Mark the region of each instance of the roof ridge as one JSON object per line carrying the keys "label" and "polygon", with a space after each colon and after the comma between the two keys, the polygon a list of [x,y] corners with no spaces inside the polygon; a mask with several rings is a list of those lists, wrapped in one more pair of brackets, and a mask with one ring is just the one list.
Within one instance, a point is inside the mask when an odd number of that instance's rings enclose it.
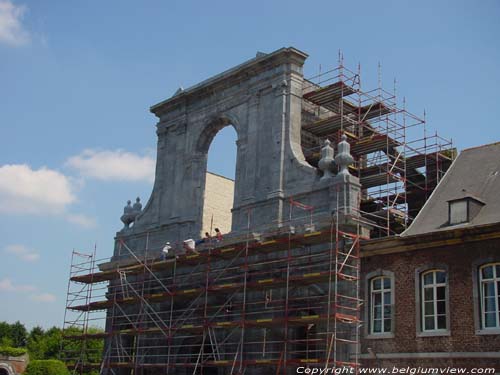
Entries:
{"label": "roof ridge", "polygon": [[475,146],[461,150],[463,151],[461,152],[468,151],[480,148],[487,147],[491,146],[500,145],[500,141],[499,141],[491,143],[480,145],[479,146]]}

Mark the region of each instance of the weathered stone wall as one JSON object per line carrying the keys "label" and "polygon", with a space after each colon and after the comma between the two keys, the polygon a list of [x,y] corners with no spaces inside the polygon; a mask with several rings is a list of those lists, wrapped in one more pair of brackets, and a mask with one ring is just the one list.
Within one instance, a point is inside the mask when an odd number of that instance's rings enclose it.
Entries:
{"label": "weathered stone wall", "polygon": [[[128,243],[130,247],[139,252],[146,247],[145,236],[146,232],[149,249],[159,248],[167,241],[180,242],[188,238],[198,238],[202,231],[203,217],[203,201],[205,194],[205,179],[208,149],[217,132],[226,126],[234,126],[238,137],[231,233],[246,232],[249,220],[251,228],[279,226],[289,218],[289,201],[291,197],[314,207],[316,214],[323,213],[328,216],[338,203],[343,207],[346,200],[349,206],[358,207],[359,180],[350,176],[334,176],[331,172],[322,177],[324,170],[335,170],[331,157],[320,170],[308,164],[305,160],[301,146],[301,127],[303,78],[302,67],[307,55],[293,48],[284,48],[270,54],[258,57],[177,94],[163,102],[153,106],[151,110],[159,119],[157,126],[158,146],[155,182],[152,194],[144,209],[136,218],[133,226],[119,232],[118,237]],[[116,247],[115,256],[120,251]]]}
{"label": "weathered stone wall", "polygon": [[214,229],[219,228],[223,233],[227,233],[231,231],[232,214],[231,211],[233,205],[234,195],[234,180],[209,172],[206,174],[205,193],[204,198],[202,235],[207,232],[214,236]]}

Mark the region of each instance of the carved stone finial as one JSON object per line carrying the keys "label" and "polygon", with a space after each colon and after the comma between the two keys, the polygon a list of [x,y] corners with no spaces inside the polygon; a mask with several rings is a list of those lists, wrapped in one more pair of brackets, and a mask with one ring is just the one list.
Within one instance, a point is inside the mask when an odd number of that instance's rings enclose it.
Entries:
{"label": "carved stone finial", "polygon": [[337,154],[335,157],[335,163],[339,166],[340,170],[338,175],[343,176],[350,175],[349,168],[348,170],[349,165],[353,163],[354,159],[350,153],[350,144],[346,141],[347,137],[344,133],[341,137],[341,141],[338,143]]}
{"label": "carved stone finial", "polygon": [[325,180],[329,178],[333,177],[334,167],[334,149],[330,146],[331,142],[327,139],[326,139],[323,146],[321,150],[321,158],[318,163],[318,168],[324,173],[320,180]]}
{"label": "carved stone finial", "polygon": [[124,208],[124,212],[120,219],[124,224],[124,229],[129,228],[131,223],[135,220],[136,213],[135,215],[134,210],[131,204],[131,203],[130,199],[129,201],[128,199],[127,204]]}
{"label": "carved stone finial", "polygon": [[131,205],[131,201],[129,200],[128,199],[127,204],[124,208],[124,214],[131,213],[133,209],[133,207]]}
{"label": "carved stone finial", "polygon": [[140,203],[140,199],[138,196],[136,199],[136,203],[134,203],[133,208],[134,213],[139,214],[142,210],[142,204]]}

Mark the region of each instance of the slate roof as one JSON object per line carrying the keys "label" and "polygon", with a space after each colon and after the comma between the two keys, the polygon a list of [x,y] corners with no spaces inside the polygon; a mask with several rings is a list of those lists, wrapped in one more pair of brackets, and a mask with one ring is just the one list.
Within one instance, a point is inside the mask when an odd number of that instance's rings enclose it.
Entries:
{"label": "slate roof", "polygon": [[[500,222],[500,142],[463,150],[456,159],[425,204],[411,225],[401,236],[406,236],[446,230],[454,228],[475,226]],[[470,222],[451,226],[448,223],[448,201],[468,197],[473,197],[485,204],[478,213]]]}

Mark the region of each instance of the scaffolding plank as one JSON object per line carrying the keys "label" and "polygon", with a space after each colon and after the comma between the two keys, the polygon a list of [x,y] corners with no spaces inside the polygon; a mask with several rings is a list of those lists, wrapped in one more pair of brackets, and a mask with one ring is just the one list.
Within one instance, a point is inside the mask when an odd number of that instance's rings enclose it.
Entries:
{"label": "scaffolding plank", "polygon": [[348,96],[356,92],[353,88],[341,81],[339,81],[329,85],[307,93],[303,95],[304,98],[313,103],[322,106],[326,104],[339,99],[342,97]]}
{"label": "scaffolding plank", "polygon": [[385,151],[391,147],[396,147],[402,144],[389,136],[385,134],[378,133],[370,136],[361,138],[357,141],[351,142],[351,153],[356,156],[366,155],[378,151]]}
{"label": "scaffolding plank", "polygon": [[[141,302],[141,298],[137,297],[130,297],[128,298],[121,298],[114,300],[104,300],[76,306],[69,306],[68,308],[75,311],[93,311],[102,310],[110,307],[115,303],[122,305],[136,304]],[[146,294],[141,297],[150,302],[160,302],[169,300],[173,297],[177,300],[181,299],[190,298],[194,295],[205,293],[206,288],[199,288],[181,289],[173,292],[173,296],[165,292],[161,293]],[[328,280],[330,275],[328,271],[319,271],[321,272],[303,273],[289,276],[289,282],[294,283],[299,283],[302,285],[307,285]],[[247,283],[246,287],[250,290],[256,290],[268,288],[270,283],[275,288],[286,286],[286,278],[266,278],[253,281]],[[208,292],[222,292],[229,293],[244,288],[244,282],[238,282],[210,285],[208,287]],[[311,237],[317,235],[313,231]]]}
{"label": "scaffolding plank", "polygon": [[[265,239],[259,242],[250,243],[248,246],[250,255],[254,255],[253,252],[270,252],[286,250],[290,241],[293,246],[308,245],[312,245],[328,241],[332,232],[332,228],[319,230],[315,236],[311,236],[311,234],[306,232],[289,237],[288,234],[283,234],[281,237],[270,240]],[[144,264],[137,264],[128,267],[98,272],[91,274],[81,275],[72,277],[70,281],[84,283],[94,283],[113,280],[119,278],[119,271],[126,271],[127,274],[138,274],[144,271]],[[210,255],[207,250],[201,252],[196,258],[199,263],[207,262],[210,259],[222,259],[233,256],[242,250],[246,246],[244,238],[239,243],[228,245],[222,243],[210,251]],[[192,254],[178,256],[177,259],[160,260],[162,259],[152,260],[148,265],[152,271],[159,271],[171,269],[175,263],[178,266],[185,264],[192,264],[193,259],[189,258]]]}
{"label": "scaffolding plank", "polygon": [[303,126],[303,130],[304,129],[319,137],[333,133],[341,129],[342,125],[342,119],[340,115],[336,114],[329,117]]}

